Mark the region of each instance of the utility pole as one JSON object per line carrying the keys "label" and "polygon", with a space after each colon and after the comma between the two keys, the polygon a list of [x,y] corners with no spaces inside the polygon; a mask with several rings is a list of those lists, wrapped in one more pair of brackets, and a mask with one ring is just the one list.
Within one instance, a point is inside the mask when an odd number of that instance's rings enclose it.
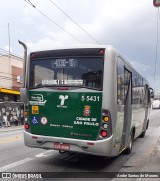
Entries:
{"label": "utility pole", "polygon": [[8,25],[8,35],[9,47],[9,58],[10,56],[10,31],[9,22]]}
{"label": "utility pole", "polygon": [[[11,65],[11,60],[10,47],[10,26],[8,22],[8,47],[9,45],[8,54],[8,58],[9,68],[9,72],[10,76],[9,74],[10,78],[12,78],[12,74],[11,76],[12,72]],[[9,88],[12,88],[12,84],[13,84],[11,80],[10,83]]]}
{"label": "utility pole", "polygon": [[[158,24],[159,18],[159,14],[160,0],[153,0],[153,5],[157,8],[158,8],[157,22],[157,36],[156,49],[156,54],[155,67],[154,79],[154,83],[156,79],[156,66],[158,58],[158,46],[159,32],[159,28]],[[158,87],[157,90],[158,92]]]}

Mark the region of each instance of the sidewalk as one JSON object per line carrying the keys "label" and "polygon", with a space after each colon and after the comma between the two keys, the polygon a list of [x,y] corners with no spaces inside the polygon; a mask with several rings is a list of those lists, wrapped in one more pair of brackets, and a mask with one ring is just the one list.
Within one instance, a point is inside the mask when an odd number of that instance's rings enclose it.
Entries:
{"label": "sidewalk", "polygon": [[137,172],[144,173],[146,173],[145,178],[140,178],[142,177],[136,178],[125,178],[127,179],[121,178],[116,178],[111,180],[114,181],[125,181],[123,180],[132,181],[155,181],[160,181],[160,178],[149,178],[150,176],[148,175],[147,177],[147,173],[152,172],[155,176],[156,174],[160,175],[160,138],[159,134],[160,130],[160,128],[159,126],[156,130],[155,128],[153,133],[153,129],[149,128],[150,129],[150,133],[148,137],[140,147],[137,151],[123,166],[119,171],[121,174],[128,172],[133,174]]}
{"label": "sidewalk", "polygon": [[12,125],[11,127],[1,127],[0,129],[0,133],[11,131],[16,130],[21,130],[22,129],[23,131],[24,125],[16,126]]}

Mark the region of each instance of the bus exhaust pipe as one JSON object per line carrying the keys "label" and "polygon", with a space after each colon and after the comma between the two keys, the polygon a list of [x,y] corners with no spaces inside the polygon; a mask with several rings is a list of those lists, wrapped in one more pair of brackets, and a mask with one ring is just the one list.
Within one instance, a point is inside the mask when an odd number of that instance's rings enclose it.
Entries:
{"label": "bus exhaust pipe", "polygon": [[60,155],[61,154],[68,153],[70,156],[70,152],[66,151],[59,150]]}
{"label": "bus exhaust pipe", "polygon": [[19,40],[18,39],[19,44],[21,44],[23,46],[24,50],[23,66],[23,75],[22,88],[20,88],[20,100],[25,104],[29,103],[28,102],[28,97],[27,82],[27,48],[26,44]]}
{"label": "bus exhaust pipe", "polygon": [[27,48],[26,44],[19,40],[18,39],[19,44],[21,44],[22,45],[24,49],[24,53],[23,64],[23,78],[22,87],[25,88],[27,87],[26,82],[27,82],[26,79],[27,76],[26,75],[27,69],[26,71],[27,63]]}

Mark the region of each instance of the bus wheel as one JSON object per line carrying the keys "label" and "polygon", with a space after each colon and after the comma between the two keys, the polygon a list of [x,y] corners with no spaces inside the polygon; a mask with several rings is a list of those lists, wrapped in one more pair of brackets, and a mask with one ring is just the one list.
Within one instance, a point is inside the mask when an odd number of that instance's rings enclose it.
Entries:
{"label": "bus wheel", "polygon": [[144,130],[139,137],[142,138],[146,137],[145,136],[146,131]]}
{"label": "bus wheel", "polygon": [[133,134],[130,135],[129,147],[124,150],[125,155],[126,154],[130,154],[132,150],[133,142]]}
{"label": "bus wheel", "polygon": [[146,130],[143,130],[139,137],[142,138],[146,137],[145,136],[146,131],[148,128],[149,123],[149,119],[148,118],[147,123]]}

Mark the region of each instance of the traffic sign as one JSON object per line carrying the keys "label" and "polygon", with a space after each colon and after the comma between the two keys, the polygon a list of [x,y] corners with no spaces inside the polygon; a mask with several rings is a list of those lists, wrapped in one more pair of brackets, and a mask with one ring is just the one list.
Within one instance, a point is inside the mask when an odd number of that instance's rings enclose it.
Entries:
{"label": "traffic sign", "polygon": [[153,0],[153,5],[156,7],[160,7],[160,0]]}

